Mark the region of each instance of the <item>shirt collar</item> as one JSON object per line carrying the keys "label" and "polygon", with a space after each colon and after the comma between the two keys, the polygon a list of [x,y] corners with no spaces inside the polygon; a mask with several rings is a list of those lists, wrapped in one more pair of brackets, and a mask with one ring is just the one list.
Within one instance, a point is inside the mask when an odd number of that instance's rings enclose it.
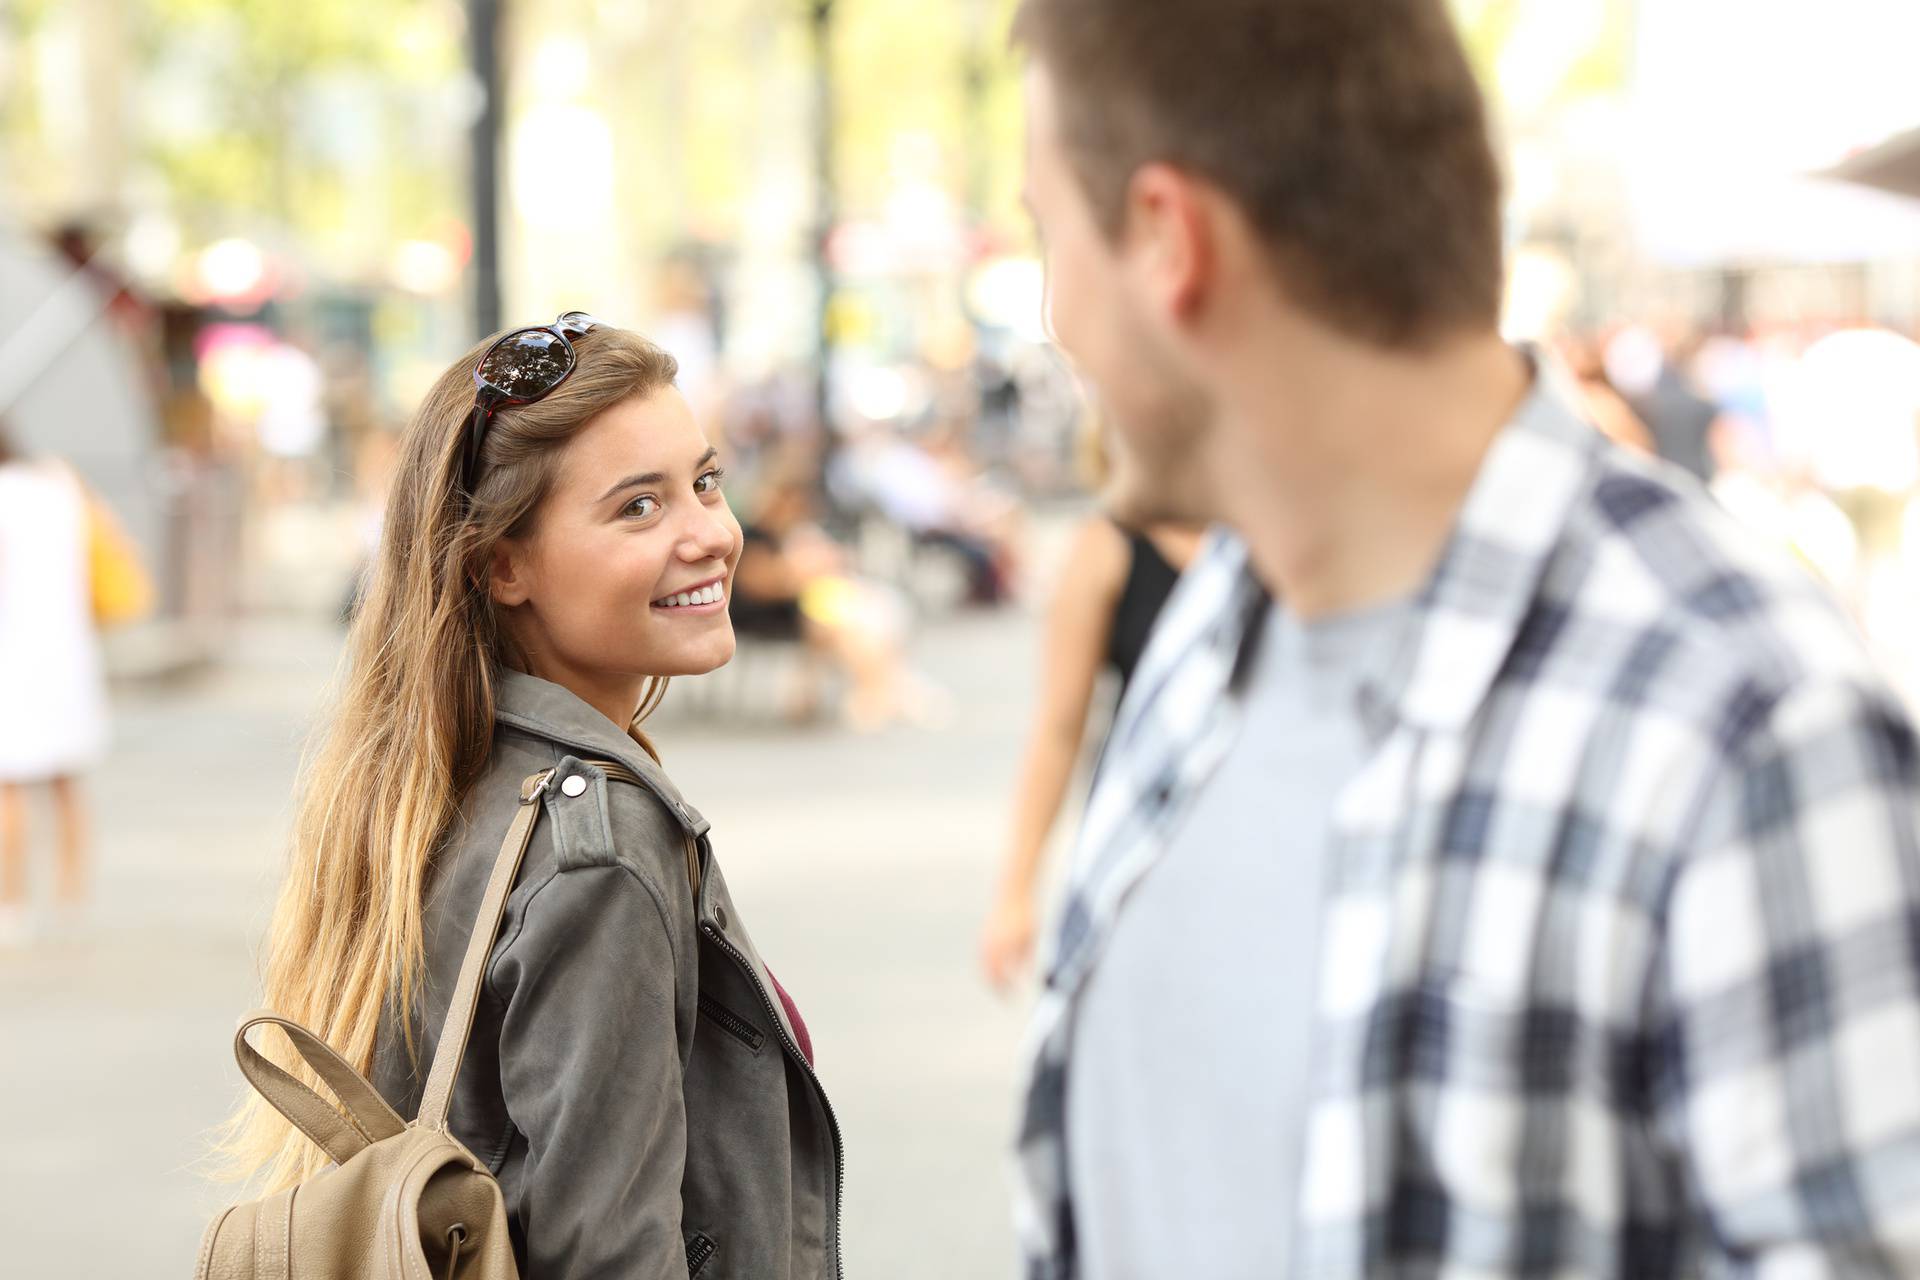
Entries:
{"label": "shirt collar", "polygon": [[1517,637],[1573,508],[1590,483],[1602,436],[1582,417],[1575,390],[1561,365],[1535,348],[1520,348],[1534,369],[1534,382],[1523,403],[1490,445],[1435,569],[1416,599],[1410,642],[1384,684],[1372,691],[1373,699],[1400,723],[1436,731],[1460,730],[1478,710]]}
{"label": "shirt collar", "polygon": [[502,669],[495,683],[496,719],[534,733],[572,750],[585,759],[600,758],[615,760],[637,775],[676,812],[690,832],[697,836],[707,831],[709,824],[683,797],[658,763],[631,736],[575,694],[558,684],[515,670]]}
{"label": "shirt collar", "polygon": [[[1570,377],[1559,363],[1533,346],[1519,347],[1533,368],[1534,380],[1524,400],[1490,445],[1433,572],[1415,596],[1403,637],[1375,677],[1358,689],[1359,711],[1376,738],[1397,724],[1437,731],[1459,730],[1474,716],[1512,647],[1572,509],[1590,482],[1601,435],[1583,418]],[[1212,577],[1253,579],[1246,549],[1238,537],[1217,528],[1194,566]],[[1142,672],[1158,657],[1167,662],[1191,644],[1204,619],[1181,617],[1169,604],[1169,625],[1156,629]],[[1248,616],[1241,649],[1257,642],[1256,618]],[[1220,596],[1208,592],[1217,619]],[[1237,609],[1242,598],[1229,595],[1228,602]]]}

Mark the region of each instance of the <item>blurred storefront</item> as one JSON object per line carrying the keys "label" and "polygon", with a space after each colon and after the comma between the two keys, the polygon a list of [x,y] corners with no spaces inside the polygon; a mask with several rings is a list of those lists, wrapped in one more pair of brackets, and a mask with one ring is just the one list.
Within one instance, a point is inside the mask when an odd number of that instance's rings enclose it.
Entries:
{"label": "blurred storefront", "polygon": [[1829,171],[1851,154],[1872,148],[1920,120],[1920,86],[1907,65],[1920,40],[1920,9],[1868,0],[1834,0],[1812,22],[1802,7],[1723,0],[1664,0],[1658,4],[1576,0],[1565,6],[1461,5],[1521,14],[1499,31],[1485,58],[1501,85],[1513,151],[1512,196],[1515,243],[1562,265],[1556,299],[1528,306],[1528,313],[1583,330],[1627,318],[1705,328],[1882,322],[1904,329],[1920,328],[1920,214],[1887,194],[1832,180]]}
{"label": "blurred storefront", "polygon": [[[1072,446],[1083,404],[1044,330],[1043,283],[1017,193],[1021,150],[1016,61],[1002,43],[1013,0],[713,0],[696,6],[560,0],[541,6],[398,0],[375,24],[342,0],[15,0],[0,6],[0,218],[31,287],[0,296],[0,345],[45,343],[35,313],[73,252],[40,247],[72,223],[101,249],[83,277],[117,298],[90,327],[125,348],[126,408],[99,411],[111,449],[54,426],[74,416],[22,404],[34,444],[73,450],[168,567],[170,609],[186,615],[332,607],[376,527],[382,456],[431,377],[474,338],[486,207],[497,214],[502,312],[518,323],[577,307],[650,332],[681,359],[683,390],[735,453],[735,496],[750,517],[762,475],[856,475],[824,490],[845,530],[882,506],[856,482],[861,456],[942,456],[956,473],[1032,502],[1075,489]],[[1904,65],[1920,39],[1920,7],[1832,0],[1811,23],[1793,7],[1726,0],[1452,0],[1475,58],[1498,97],[1510,167],[1511,331],[1571,348],[1604,379],[1606,349],[1627,329],[1654,343],[1654,366],[1706,381],[1690,393],[1748,425],[1724,455],[1821,473],[1784,406],[1806,352],[1835,331],[1920,332],[1920,205],[1829,176],[1854,153],[1885,165],[1920,118],[1920,83]],[[486,151],[487,94],[469,64],[477,15],[498,12],[497,150]],[[497,156],[497,198],[476,195],[476,149]]]}
{"label": "blurred storefront", "polygon": [[[240,490],[238,474],[211,450],[194,446],[194,406],[178,395],[161,357],[166,318],[133,300],[103,268],[75,262],[55,246],[0,232],[0,409],[24,450],[63,458],[75,466],[126,526],[153,572],[157,588],[157,616],[112,640],[111,655],[122,672],[165,671],[198,662],[209,655],[238,605],[232,591],[239,544]],[[84,242],[68,238],[69,247],[84,251]]]}

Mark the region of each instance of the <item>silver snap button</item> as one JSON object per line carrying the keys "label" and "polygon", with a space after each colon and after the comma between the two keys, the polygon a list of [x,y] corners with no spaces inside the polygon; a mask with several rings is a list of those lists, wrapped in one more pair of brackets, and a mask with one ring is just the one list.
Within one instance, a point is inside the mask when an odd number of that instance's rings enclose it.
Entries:
{"label": "silver snap button", "polygon": [[577,797],[583,794],[587,787],[587,780],[582,775],[570,775],[561,782],[561,790],[567,797]]}
{"label": "silver snap button", "polygon": [[715,921],[720,928],[724,929],[728,927],[728,920],[726,910],[722,907],[716,906],[713,913]]}

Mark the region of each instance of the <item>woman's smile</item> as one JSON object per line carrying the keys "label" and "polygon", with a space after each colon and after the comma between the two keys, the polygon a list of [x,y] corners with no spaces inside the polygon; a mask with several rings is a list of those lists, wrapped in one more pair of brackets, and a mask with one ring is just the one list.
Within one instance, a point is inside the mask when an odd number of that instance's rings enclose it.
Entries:
{"label": "woman's smile", "polygon": [[726,611],[727,597],[724,577],[716,577],[677,592],[670,593],[652,601],[651,609],[664,614],[698,616],[708,616]]}

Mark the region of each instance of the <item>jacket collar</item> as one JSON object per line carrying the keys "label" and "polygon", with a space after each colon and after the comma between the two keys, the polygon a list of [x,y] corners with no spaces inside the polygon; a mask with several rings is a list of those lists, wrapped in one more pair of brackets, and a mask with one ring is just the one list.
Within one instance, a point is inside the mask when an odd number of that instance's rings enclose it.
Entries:
{"label": "jacket collar", "polygon": [[586,759],[601,758],[614,760],[636,774],[676,813],[689,833],[697,837],[707,832],[710,823],[686,801],[658,763],[627,733],[568,689],[549,681],[511,669],[501,670],[495,684],[495,720],[531,732],[570,749]]}
{"label": "jacket collar", "polygon": [[1559,364],[1536,349],[1522,347],[1534,370],[1534,384],[1517,412],[1492,442],[1434,571],[1417,598],[1412,637],[1394,671],[1366,696],[1404,725],[1441,732],[1463,729],[1477,712],[1515,642],[1570,515],[1593,479],[1602,436],[1583,418],[1570,377]]}

